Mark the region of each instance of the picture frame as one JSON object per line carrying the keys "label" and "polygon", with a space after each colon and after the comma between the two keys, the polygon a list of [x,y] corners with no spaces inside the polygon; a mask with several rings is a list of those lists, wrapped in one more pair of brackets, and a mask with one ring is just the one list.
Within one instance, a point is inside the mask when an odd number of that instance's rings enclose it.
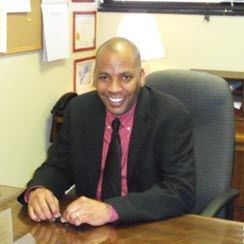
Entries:
{"label": "picture frame", "polygon": [[83,50],[91,50],[96,48],[96,11],[82,11],[76,12],[77,11],[73,12],[73,51],[75,52]]}
{"label": "picture frame", "polygon": [[93,72],[95,64],[95,56],[90,56],[92,57],[88,57],[74,60],[74,71],[73,88],[74,92],[78,93],[79,95],[85,89],[92,86],[93,76]]}

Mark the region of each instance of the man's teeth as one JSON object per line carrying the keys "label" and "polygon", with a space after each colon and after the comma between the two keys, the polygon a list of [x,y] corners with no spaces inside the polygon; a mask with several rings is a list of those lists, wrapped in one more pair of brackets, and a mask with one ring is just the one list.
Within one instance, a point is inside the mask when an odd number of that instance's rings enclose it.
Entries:
{"label": "man's teeth", "polygon": [[124,99],[120,98],[109,98],[110,101],[114,103],[118,103],[122,101]]}

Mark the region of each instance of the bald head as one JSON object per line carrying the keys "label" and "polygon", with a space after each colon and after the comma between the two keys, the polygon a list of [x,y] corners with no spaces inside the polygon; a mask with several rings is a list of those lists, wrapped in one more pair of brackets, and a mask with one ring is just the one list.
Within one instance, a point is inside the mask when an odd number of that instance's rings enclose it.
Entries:
{"label": "bald head", "polygon": [[115,115],[118,116],[123,114],[130,110],[136,102],[145,76],[144,71],[141,66],[140,54],[137,48],[133,43],[126,39],[118,37],[109,40],[103,44],[97,51],[93,82],[94,85],[102,102],[104,103],[106,110]]}
{"label": "bald head", "polygon": [[128,61],[134,62],[140,70],[141,66],[141,60],[140,53],[138,49],[135,44],[128,40],[128,39],[120,37],[115,37],[110,39],[101,45],[97,51],[96,56],[96,66],[98,61],[99,63],[100,57],[104,55],[104,53],[108,53],[108,52],[112,54],[117,54],[121,56],[125,56],[131,60]]}

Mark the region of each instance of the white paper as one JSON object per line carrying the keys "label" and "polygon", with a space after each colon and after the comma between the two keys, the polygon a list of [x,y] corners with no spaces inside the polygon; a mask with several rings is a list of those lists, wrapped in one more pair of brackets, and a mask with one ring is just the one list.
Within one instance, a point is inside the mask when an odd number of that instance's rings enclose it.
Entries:
{"label": "white paper", "polygon": [[7,51],[7,12],[6,14],[5,10],[1,9],[1,4],[0,6],[0,52],[2,53],[6,53]]}
{"label": "white paper", "polygon": [[63,3],[67,3],[67,0],[42,0],[42,4],[56,4]]}
{"label": "white paper", "polygon": [[13,236],[12,213],[10,208],[9,208],[5,210],[0,212],[0,243],[12,244],[13,242]]}
{"label": "white paper", "polygon": [[31,10],[31,0],[0,0],[0,5],[7,13],[20,12],[30,12]]}
{"label": "white paper", "polygon": [[234,102],[234,108],[239,110],[240,108],[241,110],[242,105],[242,101],[241,96],[235,96],[234,94],[233,98]]}
{"label": "white paper", "polygon": [[42,4],[43,26],[43,61],[51,61],[66,58],[69,56],[69,27],[68,4]]}
{"label": "white paper", "polygon": [[14,241],[14,243],[12,244],[35,244],[36,242],[32,235],[29,233],[27,233],[27,234],[18,239],[19,240]]}

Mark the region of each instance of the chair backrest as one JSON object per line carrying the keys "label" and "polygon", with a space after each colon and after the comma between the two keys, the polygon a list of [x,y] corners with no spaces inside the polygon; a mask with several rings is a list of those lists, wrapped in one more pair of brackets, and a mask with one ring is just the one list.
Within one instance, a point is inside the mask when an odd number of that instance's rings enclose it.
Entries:
{"label": "chair backrest", "polygon": [[72,99],[78,95],[77,93],[73,92],[67,92],[60,97],[53,107],[51,111],[52,117],[52,121],[50,133],[50,137],[49,141],[52,142],[54,142],[61,127],[63,122],[64,113],[66,108],[68,104]]}
{"label": "chair backrest", "polygon": [[196,204],[193,212],[199,214],[208,203],[212,199],[222,192],[230,187],[233,163],[234,141],[234,113],[232,95],[229,86],[225,80],[217,76],[202,72],[183,70],[166,70],[153,72],[146,77],[146,85],[155,89],[171,95],[177,98],[185,105],[192,115],[194,124],[194,147],[196,163],[196,177],[197,181]]}

